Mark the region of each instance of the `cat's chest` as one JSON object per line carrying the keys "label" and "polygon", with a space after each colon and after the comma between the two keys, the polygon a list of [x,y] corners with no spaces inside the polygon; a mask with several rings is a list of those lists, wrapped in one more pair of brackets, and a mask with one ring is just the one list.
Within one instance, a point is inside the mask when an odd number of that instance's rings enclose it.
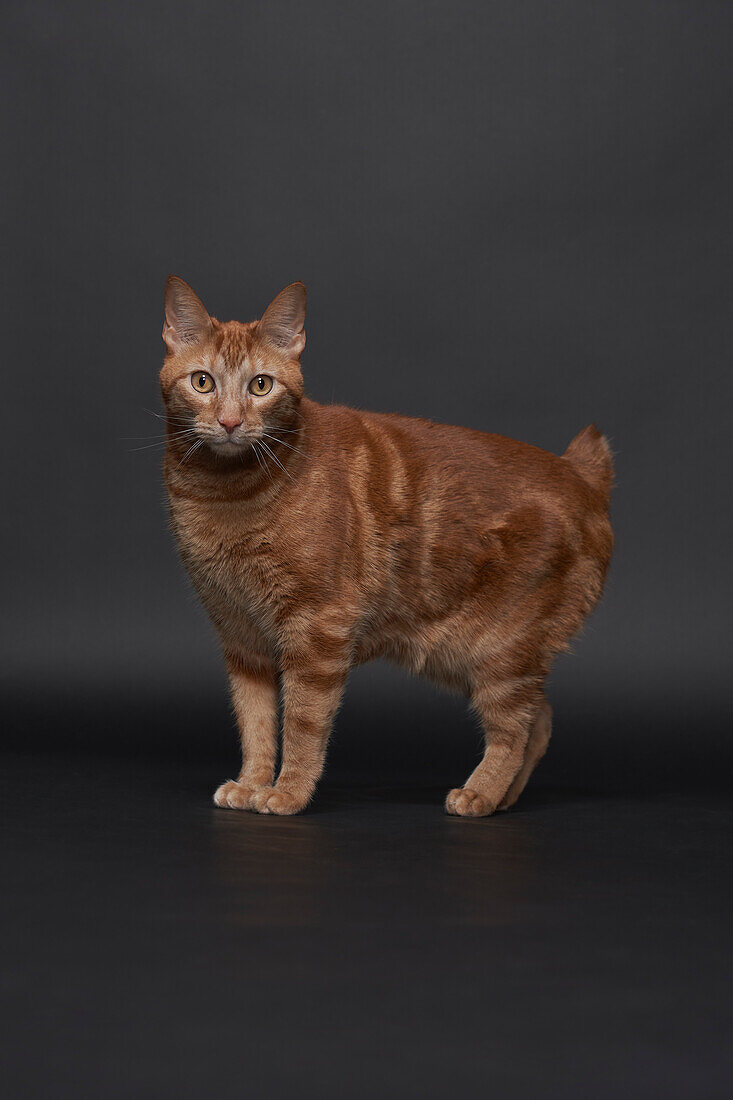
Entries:
{"label": "cat's chest", "polygon": [[174,530],[184,562],[199,594],[219,627],[233,620],[249,619],[263,631],[269,634],[279,589],[284,581],[283,566],[278,559],[268,527],[256,521],[245,509],[231,503],[205,503],[174,500],[170,502]]}

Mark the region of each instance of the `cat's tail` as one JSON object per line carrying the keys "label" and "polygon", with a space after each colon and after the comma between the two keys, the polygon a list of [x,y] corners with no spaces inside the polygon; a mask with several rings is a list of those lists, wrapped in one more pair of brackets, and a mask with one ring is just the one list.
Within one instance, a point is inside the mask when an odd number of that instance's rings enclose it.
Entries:
{"label": "cat's tail", "polygon": [[609,443],[595,425],[590,425],[578,434],[571,442],[563,456],[592,488],[603,496],[606,507],[608,506],[614,475],[613,462]]}

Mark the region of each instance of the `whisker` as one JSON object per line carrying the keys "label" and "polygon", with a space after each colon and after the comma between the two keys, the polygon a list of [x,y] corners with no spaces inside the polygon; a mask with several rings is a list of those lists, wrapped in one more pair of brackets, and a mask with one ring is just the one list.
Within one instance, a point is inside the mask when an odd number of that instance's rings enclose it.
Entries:
{"label": "whisker", "polygon": [[143,407],[143,411],[155,417],[160,420],[179,419],[184,419],[181,417],[176,417],[172,414],[167,412],[162,414],[153,410],[152,410]]}
{"label": "whisker", "polygon": [[183,438],[191,435],[197,429],[187,429],[185,431],[172,435],[168,438],[159,440],[154,442],[135,447],[129,449],[131,453],[148,449],[165,446],[169,442],[169,438],[172,441],[179,441]]}
{"label": "whisker", "polygon": [[204,438],[198,438],[194,443],[185,453],[180,461],[177,465],[176,469],[187,460],[204,442]]}
{"label": "whisker", "polygon": [[307,457],[305,452],[281,439],[267,432],[262,432],[263,436],[274,441],[303,456],[303,457]]}
{"label": "whisker", "polygon": [[[240,455],[240,460],[243,465],[246,460],[247,456],[247,452],[243,451]],[[257,459],[257,455],[255,449],[253,445],[251,445],[252,453],[254,453]],[[258,462],[259,465],[259,459]]]}
{"label": "whisker", "polygon": [[265,450],[272,458],[275,462],[291,480],[294,480],[289,472],[286,468],[280,461],[274,453],[264,441],[261,437],[258,441]]}
{"label": "whisker", "polygon": [[168,413],[162,414],[143,407],[143,411],[163,421],[173,421],[181,423],[190,423],[190,417],[177,417]]}
{"label": "whisker", "polygon": [[264,468],[271,482],[274,483],[274,479],[271,470],[270,472],[269,464],[265,455],[263,454],[261,455],[264,466]]}
{"label": "whisker", "polygon": [[255,455],[260,466],[272,481],[272,476],[266,464],[261,460],[257,446],[254,441],[252,444]]}
{"label": "whisker", "polygon": [[188,428],[186,429],[177,429],[176,431],[162,435],[152,435],[137,437],[119,437],[123,441],[148,441],[150,440],[165,441],[169,438],[173,438],[196,430],[195,428]]}

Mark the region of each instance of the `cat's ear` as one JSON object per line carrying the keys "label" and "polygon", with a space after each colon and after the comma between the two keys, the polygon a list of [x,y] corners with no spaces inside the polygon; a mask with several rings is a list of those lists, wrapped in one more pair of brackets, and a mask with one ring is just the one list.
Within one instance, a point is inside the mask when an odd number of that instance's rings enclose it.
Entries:
{"label": "cat's ear", "polygon": [[183,346],[194,344],[205,338],[213,329],[211,318],[199,298],[188,284],[177,276],[170,275],[167,280],[165,291],[165,317],[162,336],[170,352],[177,353]]}
{"label": "cat's ear", "polygon": [[257,331],[261,338],[293,359],[298,358],[304,349],[306,339],[304,330],[306,307],[306,290],[303,282],[294,282],[288,286],[270,303],[258,324]]}

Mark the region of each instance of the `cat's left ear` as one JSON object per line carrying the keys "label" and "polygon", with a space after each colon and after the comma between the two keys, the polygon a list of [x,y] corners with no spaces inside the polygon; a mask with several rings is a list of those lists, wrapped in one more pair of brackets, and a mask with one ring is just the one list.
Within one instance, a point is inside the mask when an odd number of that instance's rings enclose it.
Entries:
{"label": "cat's left ear", "polygon": [[176,353],[184,346],[197,343],[209,335],[213,328],[212,320],[202,303],[191,287],[183,280],[176,276],[170,275],[167,280],[165,291],[165,317],[162,336],[170,352]]}
{"label": "cat's left ear", "polygon": [[270,303],[257,326],[258,334],[271,345],[286,353],[290,358],[297,359],[305,347],[306,338],[304,329],[306,308],[306,289],[303,283],[299,281],[289,285]]}

